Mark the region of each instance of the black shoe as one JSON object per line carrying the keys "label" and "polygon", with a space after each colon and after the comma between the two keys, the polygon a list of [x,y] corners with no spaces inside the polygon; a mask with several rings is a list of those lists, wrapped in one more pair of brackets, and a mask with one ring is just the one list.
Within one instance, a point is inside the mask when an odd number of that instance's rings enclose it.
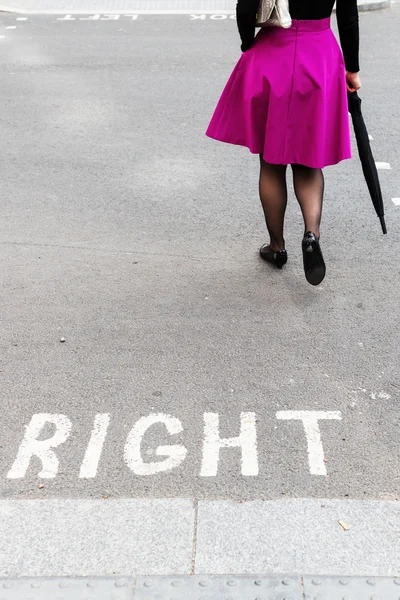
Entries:
{"label": "black shoe", "polygon": [[276,251],[272,250],[268,244],[264,244],[260,249],[260,255],[262,259],[270,263],[275,265],[280,270],[287,262],[288,258],[286,250]]}
{"label": "black shoe", "polygon": [[319,241],[313,232],[307,232],[302,241],[303,260],[305,275],[307,280],[310,284],[315,286],[320,284],[324,279],[326,272],[325,264],[319,242]]}

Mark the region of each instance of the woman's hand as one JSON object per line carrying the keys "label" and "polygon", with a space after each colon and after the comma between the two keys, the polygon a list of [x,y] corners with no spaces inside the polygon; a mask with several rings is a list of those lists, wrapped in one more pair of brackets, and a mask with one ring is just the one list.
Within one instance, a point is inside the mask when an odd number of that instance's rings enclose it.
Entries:
{"label": "woman's hand", "polygon": [[347,71],[346,72],[346,79],[347,89],[350,93],[353,92],[358,91],[361,87],[361,81],[358,73],[354,73]]}

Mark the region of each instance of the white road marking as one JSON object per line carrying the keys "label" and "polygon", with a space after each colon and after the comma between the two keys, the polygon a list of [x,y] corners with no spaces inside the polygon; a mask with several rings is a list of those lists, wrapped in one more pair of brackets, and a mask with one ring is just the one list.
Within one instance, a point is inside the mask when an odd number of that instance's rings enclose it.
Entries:
{"label": "white road marking", "polygon": [[133,21],[137,21],[139,14],[96,14],[85,17],[73,16],[72,14],[68,14],[57,18],[57,21],[64,21],[66,22],[79,20],[82,21],[95,21],[99,20],[108,21],[118,21],[122,18],[129,19]]}
{"label": "white road marking", "polygon": [[[32,458],[38,459],[33,461],[32,469],[39,470],[38,478],[56,478],[59,470],[59,461],[54,450],[68,439],[72,428],[72,421],[63,414],[38,413],[34,415],[27,426],[15,460],[7,475],[10,480],[24,478],[27,474]],[[161,413],[153,413],[142,417],[136,422],[126,438],[123,459],[130,469],[137,475],[150,476],[162,472],[170,471],[180,465],[186,458],[188,449],[180,443],[149,448],[142,448],[145,435],[153,425],[161,425],[165,427],[169,436],[176,436],[184,431],[182,423],[177,417]],[[230,448],[241,448],[241,472],[243,476],[258,476],[259,472],[257,441],[257,420],[255,412],[242,412],[240,418],[240,432],[238,436],[229,438],[221,438],[219,430],[220,420],[219,414],[206,412],[203,416],[204,426],[203,452],[199,476],[204,477],[217,477],[221,449]],[[282,420],[301,420],[305,431],[308,449],[309,472],[314,475],[326,475],[324,456],[318,420],[341,419],[341,413],[337,411],[278,411],[275,418]],[[95,416],[93,426],[79,472],[79,478],[88,479],[96,477],[111,420],[110,413],[100,413]],[[390,395],[383,391],[372,396],[382,399],[389,399]],[[143,456],[163,457],[163,460],[145,461]]]}
{"label": "white road marking", "polygon": [[125,445],[124,458],[130,469],[137,475],[153,475],[160,472],[168,471],[178,466],[184,461],[188,450],[182,445],[158,446],[155,452],[157,456],[164,456],[168,457],[164,461],[160,461],[145,463],[142,458],[141,451],[141,446],[144,435],[151,426],[160,423],[165,426],[170,436],[179,434],[184,430],[180,420],[169,415],[160,413],[158,414],[152,414],[146,417],[142,417],[135,425],[130,432]]}
{"label": "white road marking", "polygon": [[104,413],[106,414],[97,414],[95,418],[93,430],[85,455],[80,471],[79,478],[92,478],[96,477],[99,462],[110,422],[110,414]]}
{"label": "white road marking", "polygon": [[391,166],[390,163],[384,162],[375,162],[377,169],[384,170],[391,170]]}
{"label": "white road marking", "polygon": [[17,26],[8,26],[4,29],[11,30],[17,29]]}
{"label": "white road marking", "polygon": [[395,205],[400,206],[400,198],[392,198],[392,201]]}
{"label": "white road marking", "polygon": [[26,21],[28,20],[27,17],[19,17],[15,20],[20,21]]}
{"label": "white road marking", "polygon": [[376,400],[377,398],[387,400],[391,398],[391,395],[383,391],[382,391],[378,393],[376,393],[372,392],[370,395],[371,399]]}
{"label": "white road marking", "polygon": [[0,39],[4,39],[6,37],[4,35],[0,35]]}
{"label": "white road marking", "polygon": [[190,20],[204,20],[208,19],[215,20],[224,20],[228,19],[235,20],[237,16],[230,10],[222,10],[217,13],[214,11],[206,11],[197,14],[189,10],[176,11],[172,10],[139,10],[134,14],[126,14],[108,13],[104,14],[100,13],[83,16],[79,15],[83,13],[71,13],[57,17],[56,21],[64,21],[66,22],[79,20],[82,21],[89,21],[106,20],[117,21],[123,18],[129,18],[133,20],[137,20],[139,16],[189,16]]}
{"label": "white road marking", "polygon": [[[35,456],[42,462],[42,470],[38,473],[38,477],[48,479],[56,477],[58,470],[59,462],[55,454],[52,449],[57,447],[66,441],[72,429],[72,423],[66,416],[59,414],[53,414],[39,413],[34,415],[26,429],[25,435],[20,446],[16,459],[7,476],[10,479],[16,479],[25,477],[27,471],[32,457]],[[44,440],[37,440],[42,431],[47,424],[53,424],[57,428],[52,437]]]}
{"label": "white road marking", "polygon": [[324,453],[321,436],[318,420],[341,420],[341,415],[340,411],[279,411],[276,415],[277,419],[284,420],[301,420],[303,424],[308,446],[308,451],[309,467],[311,475],[327,475],[326,468],[324,461]]}
{"label": "white road marking", "polygon": [[205,425],[202,466],[200,476],[205,477],[213,477],[217,475],[220,452],[220,448],[229,448],[240,447],[242,450],[242,466],[241,470],[243,476],[258,476],[258,468],[257,440],[256,423],[256,415],[252,412],[243,412],[241,415],[241,428],[239,437],[227,438],[220,438],[219,431],[219,415],[216,413],[204,413],[204,419]]}

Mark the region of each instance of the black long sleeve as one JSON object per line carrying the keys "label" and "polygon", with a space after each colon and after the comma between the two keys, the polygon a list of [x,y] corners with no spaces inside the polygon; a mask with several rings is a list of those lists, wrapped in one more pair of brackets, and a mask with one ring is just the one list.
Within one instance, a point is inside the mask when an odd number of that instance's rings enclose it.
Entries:
{"label": "black long sleeve", "polygon": [[336,13],[340,40],[345,61],[346,69],[351,72],[357,72],[360,70],[359,65],[359,17],[358,13],[357,0],[337,0],[336,7]]}
{"label": "black long sleeve", "polygon": [[[357,0],[337,0],[337,18],[340,40],[347,70],[353,72],[359,72],[359,22]],[[238,0],[236,8],[237,24],[241,40],[241,48],[244,52],[250,48],[254,40],[256,25],[256,17],[259,0]],[[335,0],[289,0],[289,10],[293,19],[310,20],[328,18],[331,14]]]}
{"label": "black long sleeve", "polygon": [[242,43],[241,46],[242,51],[248,50],[254,41],[256,24],[256,18],[259,2],[259,0],[238,0],[236,10],[237,24]]}

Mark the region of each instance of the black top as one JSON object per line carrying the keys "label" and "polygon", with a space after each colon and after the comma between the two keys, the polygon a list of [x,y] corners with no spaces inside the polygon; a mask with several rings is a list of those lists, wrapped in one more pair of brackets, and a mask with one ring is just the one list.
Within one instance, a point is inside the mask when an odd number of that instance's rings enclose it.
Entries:
{"label": "black top", "polygon": [[[357,0],[336,0],[336,6],[337,20],[340,39],[347,71],[354,72],[359,72],[359,22]],[[237,23],[242,42],[242,51],[248,50],[254,41],[256,16],[259,0],[237,0]],[[334,0],[289,0],[289,10],[292,18],[297,20],[316,20],[329,17],[333,11]]]}

